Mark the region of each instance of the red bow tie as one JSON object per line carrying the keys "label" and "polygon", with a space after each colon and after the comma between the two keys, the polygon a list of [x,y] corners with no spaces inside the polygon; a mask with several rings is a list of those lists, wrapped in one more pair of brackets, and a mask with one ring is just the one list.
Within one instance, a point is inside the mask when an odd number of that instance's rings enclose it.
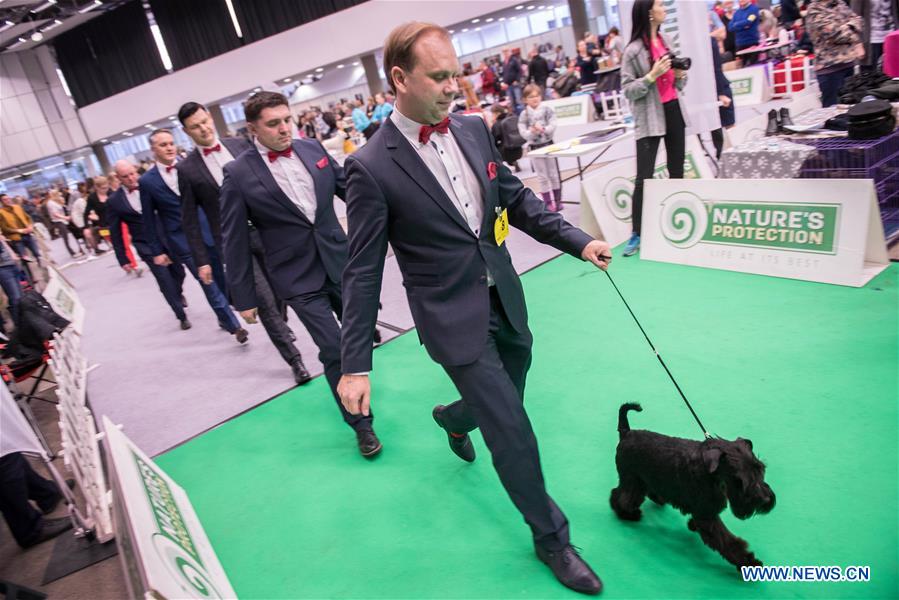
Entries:
{"label": "red bow tie", "polygon": [[419,139],[420,143],[425,144],[429,142],[431,134],[435,132],[442,134],[448,133],[448,131],[450,120],[448,116],[435,125],[422,125],[419,134]]}
{"label": "red bow tie", "polygon": [[165,167],[166,169],[166,173],[169,173],[177,168],[176,167],[173,163],[173,165],[169,165]]}
{"label": "red bow tie", "polygon": [[204,148],[202,149],[203,153],[203,156],[207,156],[215,152],[220,152],[222,148],[220,143],[208,148]]}
{"label": "red bow tie", "polygon": [[271,150],[268,151],[268,158],[271,163],[275,162],[278,158],[282,157],[289,158],[292,156],[292,148],[288,146],[285,150],[278,152]]}
{"label": "red bow tie", "polygon": [[139,189],[138,186],[132,187],[125,186],[128,192],[128,193],[132,193],[138,190]]}

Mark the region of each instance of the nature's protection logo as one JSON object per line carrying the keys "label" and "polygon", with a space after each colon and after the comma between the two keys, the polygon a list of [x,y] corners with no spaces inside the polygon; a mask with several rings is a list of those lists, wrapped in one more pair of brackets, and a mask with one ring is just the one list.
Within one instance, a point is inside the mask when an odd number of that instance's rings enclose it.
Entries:
{"label": "nature's protection logo", "polygon": [[632,200],[634,188],[634,183],[632,179],[621,177],[614,177],[607,183],[603,192],[605,198],[609,209],[616,219],[626,222],[631,222],[632,204]]}
{"label": "nature's protection logo", "polygon": [[566,118],[577,117],[582,114],[582,104],[578,102],[573,104],[559,106],[555,108],[555,114],[557,118]]}
{"label": "nature's protection logo", "polygon": [[835,204],[798,204],[707,201],[692,193],[679,191],[664,200],[660,217],[660,226],[664,239],[671,245],[680,249],[689,248],[699,243],[705,243],[832,254],[836,244],[836,233],[839,229],[839,206]]}
{"label": "nature's protection logo", "polygon": [[706,231],[708,222],[708,214],[703,200],[694,194],[686,192],[678,192],[665,200],[662,204],[661,229],[664,237],[671,245],[680,248],[689,248],[700,241]]}
{"label": "nature's protection logo", "polygon": [[152,540],[158,554],[173,577],[178,580],[187,597],[207,599],[215,599],[223,597],[214,586],[190,533],[189,529],[167,482],[157,474],[153,467],[144,461],[137,454],[132,453],[142,480],[156,523],[157,533],[153,534]]}

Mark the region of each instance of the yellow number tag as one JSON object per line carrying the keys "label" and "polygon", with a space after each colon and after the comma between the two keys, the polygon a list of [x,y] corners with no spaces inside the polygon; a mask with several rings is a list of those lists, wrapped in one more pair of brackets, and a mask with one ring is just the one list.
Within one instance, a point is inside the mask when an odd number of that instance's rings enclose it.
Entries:
{"label": "yellow number tag", "polygon": [[502,213],[498,215],[495,221],[494,228],[495,238],[497,246],[501,246],[509,233],[509,226],[507,209],[503,209]]}

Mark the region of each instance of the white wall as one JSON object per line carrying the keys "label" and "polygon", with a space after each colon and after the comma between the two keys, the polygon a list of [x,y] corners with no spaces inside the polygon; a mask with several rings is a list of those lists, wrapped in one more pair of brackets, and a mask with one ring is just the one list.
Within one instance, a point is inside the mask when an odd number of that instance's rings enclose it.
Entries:
{"label": "white wall", "polygon": [[0,134],[2,138],[0,145],[0,169],[85,146],[88,142],[75,110],[63,89],[55,70],[55,63],[47,46],[42,46],[33,50],[0,54]]}
{"label": "white wall", "polygon": [[191,100],[212,103],[235,93],[261,86],[290,75],[346,58],[355,57],[381,47],[388,32],[399,23],[415,20],[428,21],[447,26],[486,13],[518,4],[517,0],[372,0],[365,3],[259,41],[165,76],[82,108],[79,112],[90,139],[95,141],[170,115],[184,102]]}

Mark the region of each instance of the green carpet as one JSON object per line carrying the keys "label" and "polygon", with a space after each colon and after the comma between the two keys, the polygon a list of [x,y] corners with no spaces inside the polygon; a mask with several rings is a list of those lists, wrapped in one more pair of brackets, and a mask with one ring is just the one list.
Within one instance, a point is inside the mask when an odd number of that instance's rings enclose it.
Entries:
{"label": "green carpet", "polygon": [[[604,598],[895,598],[899,593],[899,524],[897,520],[897,370],[898,264],[859,289],[617,258],[612,271],[617,283],[711,433],[727,438],[748,437],[768,467],[767,480],[778,495],[774,512],[742,522],[726,512],[725,521],[769,565],[870,565],[870,583],[743,583],[736,570],[702,544],[678,511],[646,504],[642,523],[618,522],[607,503],[614,485],[617,407],[624,401],[641,401],[645,412],[631,415],[631,426],[699,439],[699,430],[604,275],[573,259],[563,256],[524,276],[535,346],[526,402],[538,437],[549,490],[571,521],[572,539],[605,581]],[[534,556],[526,526],[499,484],[480,435],[474,435],[479,459],[469,466],[452,455],[430,416],[433,405],[456,399],[455,389],[411,333],[376,350],[373,379],[376,428],[386,448],[371,464],[357,454],[353,433],[342,424],[322,378],[267,403],[158,458],[158,462],[188,492],[236,592],[243,598],[576,598]]]}

